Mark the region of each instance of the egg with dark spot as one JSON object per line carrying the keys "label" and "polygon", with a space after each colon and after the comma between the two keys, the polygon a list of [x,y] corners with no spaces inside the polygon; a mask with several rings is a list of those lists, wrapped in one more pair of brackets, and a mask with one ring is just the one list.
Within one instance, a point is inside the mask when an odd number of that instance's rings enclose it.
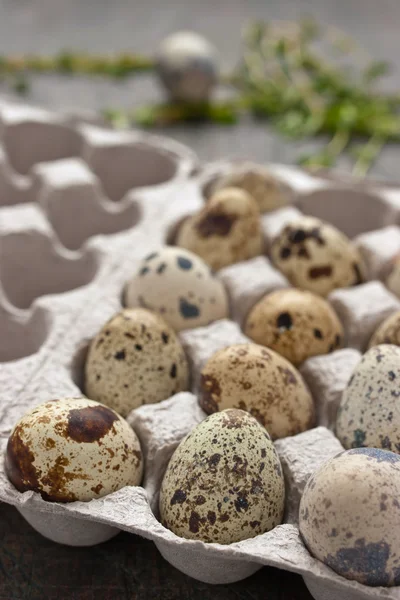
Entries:
{"label": "egg with dark spot", "polygon": [[391,344],[395,345],[400,346],[400,310],[391,315],[386,319],[383,322],[374,333],[370,340],[369,344],[369,348],[377,345],[384,344]]}
{"label": "egg with dark spot", "polygon": [[362,283],[365,279],[365,268],[360,253],[354,244],[341,232],[333,226],[316,218],[304,216],[287,225],[273,241],[271,249],[271,257],[275,265],[289,280],[293,286],[321,295],[326,296],[336,288],[348,287]]}
{"label": "egg with dark spot", "polygon": [[263,250],[263,240],[259,209],[254,199],[246,192],[238,188],[226,188],[214,194],[209,201],[200,212],[184,220],[176,236],[176,245],[188,249],[201,257],[212,269],[217,270],[235,263],[249,259],[261,254]]}
{"label": "egg with dark spot", "polygon": [[341,576],[368,586],[400,586],[400,456],[385,450],[373,448],[358,448],[343,452],[323,464],[309,479],[304,490],[300,505],[299,520],[300,533],[308,549],[313,556],[323,562]]}
{"label": "egg with dark spot", "polygon": [[343,343],[343,328],[333,308],[321,297],[311,293],[295,289],[281,289],[265,296],[253,307],[247,318],[244,330],[245,334],[257,343],[271,348],[286,358],[292,363],[297,366],[309,358],[315,356],[329,353],[342,347]]}
{"label": "egg with dark spot", "polygon": [[126,421],[111,409],[87,398],[64,398],[59,400],[49,401],[36,407],[22,417],[15,426],[8,441],[5,459],[5,471],[12,484],[22,493],[29,490],[40,493],[45,500],[58,502],[87,501],[109,494],[125,486],[139,485],[142,477],[143,465],[142,455],[138,438]]}
{"label": "egg with dark spot", "polygon": [[336,426],[336,434],[345,448],[366,447],[376,447],[400,453],[400,348],[396,346],[383,344],[371,348],[363,357],[361,361],[354,370],[342,397],[338,412]]}
{"label": "egg with dark spot", "polygon": [[272,350],[252,343],[229,346],[217,352],[208,360],[201,373],[201,384],[199,403],[208,414],[230,408],[237,408],[249,412],[266,428],[273,439],[291,436],[310,428],[314,425],[315,417],[312,397],[298,370],[284,358]]}
{"label": "egg with dark spot", "polygon": [[228,317],[229,313],[228,299],[226,291],[222,283],[211,271],[209,266],[198,256],[182,248],[172,247],[165,247],[145,257],[141,263],[136,273],[126,286],[125,295],[125,302],[128,307],[138,307],[146,308],[161,315],[172,327],[175,331],[179,331],[207,325],[214,321]]}
{"label": "egg with dark spot", "polygon": [[250,538],[270,530],[281,523],[283,517],[285,493],[283,473],[276,450],[265,428],[252,416],[241,410],[229,409],[210,416],[192,430],[176,449],[167,467],[161,486],[159,507],[162,524],[179,536],[191,539],[227,544]]}
{"label": "egg with dark spot", "polygon": [[111,407],[125,417],[132,409],[144,404],[155,403],[168,398],[176,393],[187,389],[189,374],[187,360],[179,339],[168,323],[155,313],[141,308],[123,310],[106,323],[91,343],[85,367],[85,392],[89,397]]}

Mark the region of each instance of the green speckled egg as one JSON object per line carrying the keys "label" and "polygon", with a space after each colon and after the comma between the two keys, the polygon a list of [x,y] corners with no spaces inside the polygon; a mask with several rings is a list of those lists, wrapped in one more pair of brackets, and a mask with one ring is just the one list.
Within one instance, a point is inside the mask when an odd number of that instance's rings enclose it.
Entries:
{"label": "green speckled egg", "polygon": [[160,513],[162,524],[179,536],[192,539],[227,544],[253,537],[270,530],[282,522],[285,495],[283,475],[278,455],[267,431],[249,414],[240,410],[228,409],[222,412],[213,414],[195,427],[176,449],[167,467],[160,491]]}
{"label": "green speckled egg", "polygon": [[337,436],[345,448],[368,447],[381,448],[395,452],[400,453],[400,347],[384,344],[372,347],[363,357],[361,361],[356,367],[343,394],[337,417],[336,428]]}

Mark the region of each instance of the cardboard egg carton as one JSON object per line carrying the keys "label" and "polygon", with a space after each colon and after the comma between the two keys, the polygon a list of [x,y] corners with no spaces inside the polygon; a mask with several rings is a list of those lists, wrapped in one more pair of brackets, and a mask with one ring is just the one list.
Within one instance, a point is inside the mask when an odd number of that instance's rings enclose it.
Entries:
{"label": "cardboard egg carton", "polygon": [[[30,408],[51,398],[82,395],[84,363],[89,342],[109,317],[122,308],[124,285],[136,269],[142,257],[171,240],[178,223],[187,215],[200,209],[215,177],[236,167],[234,162],[222,162],[200,168],[192,151],[170,140],[136,132],[114,132],[85,121],[0,101],[0,329],[3,341],[0,350],[0,454],[4,453],[8,437],[16,421]],[[359,287],[334,291],[329,298],[345,327],[347,348],[308,360],[300,367],[316,403],[318,428],[276,442],[286,479],[286,512],[283,524],[262,535],[229,545],[211,544],[179,538],[158,521],[158,497],[161,479],[170,458],[182,438],[205,417],[196,399],[201,368],[215,351],[230,344],[248,341],[240,329],[249,310],[264,294],[290,285],[264,255],[226,268],[218,273],[228,290],[232,318],[179,334],[188,357],[192,378],[191,389],[155,405],[146,405],[132,411],[127,419],[139,436],[145,458],[145,473],[142,487],[126,487],[101,499],[65,504],[45,502],[36,492],[19,493],[7,480],[0,460],[0,500],[14,505],[33,527],[54,541],[72,545],[92,545],[106,540],[124,530],[152,539],[165,559],[193,578],[212,583],[227,583],[245,578],[266,564],[301,574],[314,597],[320,600],[400,599],[399,588],[371,588],[344,579],[310,555],[299,536],[297,511],[306,480],[320,464],[343,449],[332,431],[341,394],[374,329],[389,315],[400,308],[400,302],[382,283],[394,255],[400,252],[400,188],[322,176],[317,178],[297,168],[274,165],[270,169],[290,189],[291,205],[261,217],[267,251],[272,239],[289,220],[303,212],[328,220],[355,239],[367,264],[369,281]]]}

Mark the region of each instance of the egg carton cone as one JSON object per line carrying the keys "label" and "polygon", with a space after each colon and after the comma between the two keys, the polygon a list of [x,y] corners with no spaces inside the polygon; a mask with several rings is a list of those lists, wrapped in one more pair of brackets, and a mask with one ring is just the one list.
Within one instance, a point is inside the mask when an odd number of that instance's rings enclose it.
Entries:
{"label": "egg carton cone", "polygon": [[[84,366],[89,343],[106,321],[123,307],[125,284],[136,271],[143,257],[173,240],[179,222],[201,208],[217,177],[235,170],[240,163],[228,160],[201,167],[192,151],[169,139],[138,132],[117,132],[101,126],[89,115],[61,115],[4,100],[0,102],[0,385],[0,455],[4,455],[8,437],[18,419],[31,408],[50,399],[83,396]],[[227,545],[183,539],[167,529],[159,522],[158,505],[160,485],[169,460],[183,437],[206,417],[197,400],[200,370],[214,352],[229,345],[248,341],[241,328],[250,309],[266,293],[290,286],[284,276],[274,268],[266,254],[225,268],[217,274],[228,291],[231,318],[179,333],[191,370],[191,388],[157,404],[145,405],[132,411],[126,418],[140,439],[145,461],[143,486],[128,486],[92,502],[48,503],[36,492],[18,492],[5,476],[3,458],[0,462],[0,500],[13,505],[36,530],[55,542],[77,546],[88,546],[105,541],[123,530],[152,539],[165,559],[191,577],[214,584],[238,581],[267,565],[301,574],[314,597],[319,600],[400,599],[400,588],[375,588],[345,579],[311,556],[298,533],[298,507],[306,482],[319,465],[343,449],[332,431],[341,395],[374,330],[389,315],[400,309],[400,301],[383,284],[390,260],[400,252],[400,188],[379,182],[365,182],[323,174],[316,176],[294,167],[270,165],[269,169],[288,191],[289,205],[261,216],[266,251],[274,237],[288,221],[303,213],[329,221],[355,240],[367,266],[368,282],[353,288],[335,290],[329,297],[345,328],[346,348],[307,360],[300,370],[314,397],[318,427],[274,442],[284,470],[286,485],[286,506],[284,522],[265,534]]]}

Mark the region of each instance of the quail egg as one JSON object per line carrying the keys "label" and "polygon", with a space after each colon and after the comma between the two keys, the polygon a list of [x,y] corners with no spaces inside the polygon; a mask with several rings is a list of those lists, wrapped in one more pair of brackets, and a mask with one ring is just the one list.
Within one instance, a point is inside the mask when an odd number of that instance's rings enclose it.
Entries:
{"label": "quail egg", "polygon": [[188,31],[181,31],[171,35],[164,40],[159,49],[156,60],[156,67],[158,76],[172,99],[187,102],[203,102],[207,100],[218,79],[218,69],[217,52],[208,40],[194,32]]}
{"label": "quail egg", "polygon": [[386,280],[386,284],[389,290],[394,294],[400,298],[400,255],[394,257],[392,270]]}
{"label": "quail egg", "polygon": [[142,477],[143,463],[139,440],[127,422],[111,409],[87,398],[64,398],[58,400],[45,402],[24,415],[15,426],[8,441],[5,459],[5,471],[12,484],[21,492],[30,490],[40,493],[45,500],[61,502],[87,501],[104,496],[125,486],[139,485]]}
{"label": "quail egg", "polygon": [[400,311],[393,314],[386,319],[378,328],[373,335],[369,343],[369,348],[370,348],[376,345],[385,344],[392,344],[400,346]]}
{"label": "quail egg", "polygon": [[237,408],[251,413],[268,431],[272,439],[294,435],[312,427],[314,423],[314,409],[312,397],[297,369],[284,358],[272,350],[263,347],[256,344],[249,343],[230,346],[217,352],[208,360],[201,373],[201,387],[199,402],[205,412],[211,413],[230,408]]}
{"label": "quail egg", "polygon": [[221,281],[214,276],[204,261],[196,255],[181,248],[171,247],[165,247],[148,255],[142,262],[137,272],[127,285],[125,296],[125,302],[128,307],[140,306],[158,313],[177,331],[208,325],[214,321],[228,317],[229,311],[227,293]]}
{"label": "quail egg", "polygon": [[259,210],[255,201],[248,193],[238,188],[227,188],[214,194],[210,200],[199,213],[184,220],[177,234],[176,241],[177,246],[183,247],[200,256],[215,271],[231,264],[249,259],[261,254],[263,250],[263,240]]}
{"label": "quail egg", "polygon": [[288,203],[289,199],[289,190],[263,166],[248,162],[246,162],[241,165],[236,166],[233,172],[221,177],[219,177],[211,190],[216,191],[229,187],[241,188],[253,197],[262,213],[269,212],[282,207]]}
{"label": "quail egg", "polygon": [[379,345],[372,348],[364,355],[361,361],[356,367],[343,394],[337,417],[336,428],[336,434],[345,448],[366,447],[376,447],[400,453],[400,348],[393,345]]}
{"label": "quail egg", "polygon": [[313,556],[323,562],[341,576],[368,586],[392,586],[400,584],[400,456],[391,452],[374,448],[359,448],[343,452],[328,461],[314,473],[307,483],[300,504],[299,524],[301,535],[308,549]]}
{"label": "quail egg", "polygon": [[279,458],[267,431],[249,414],[240,410],[229,409],[210,416],[194,428],[175,450],[164,475],[160,493],[160,513],[162,524],[180,537],[227,544],[250,538],[270,530],[282,522],[285,495],[284,480]]}
{"label": "quail egg", "polygon": [[313,292],[322,296],[326,296],[336,288],[353,286],[361,283],[365,280],[364,267],[361,256],[358,250],[347,237],[332,225],[312,217],[302,217],[287,225],[273,241],[271,249],[271,256],[275,265],[289,280],[296,287]]}
{"label": "quail egg", "polygon": [[343,342],[343,328],[333,308],[322,298],[312,293],[295,289],[281,289],[265,296],[255,305],[248,315],[245,326],[245,334],[257,343],[271,348],[286,358],[296,366],[313,356],[329,353],[341,347]]}
{"label": "quail egg", "polygon": [[90,346],[85,367],[85,391],[89,397],[105,404],[125,416],[133,409],[143,404],[155,403],[168,398],[176,393],[186,390],[188,385],[188,365],[183,349],[177,336],[170,326],[158,315],[146,309],[124,309],[107,322],[93,340]]}

